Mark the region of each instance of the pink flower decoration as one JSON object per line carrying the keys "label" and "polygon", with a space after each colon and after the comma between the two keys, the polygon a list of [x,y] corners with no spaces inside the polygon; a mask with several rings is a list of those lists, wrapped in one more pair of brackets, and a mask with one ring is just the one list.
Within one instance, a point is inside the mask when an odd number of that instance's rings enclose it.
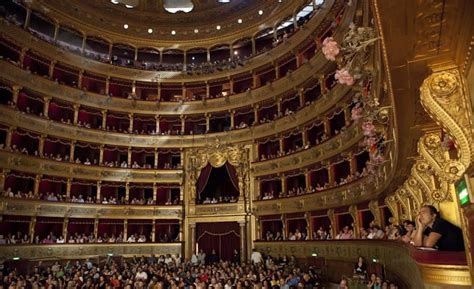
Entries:
{"label": "pink flower decoration", "polygon": [[355,106],[351,111],[351,117],[354,122],[358,122],[363,116],[362,111],[363,113],[362,107],[358,106]]}
{"label": "pink flower decoration", "polygon": [[369,136],[370,137],[375,135],[375,127],[371,121],[367,121],[362,124],[363,135],[365,136]]}
{"label": "pink flower decoration", "polygon": [[377,143],[377,139],[374,137],[369,137],[365,138],[365,145],[370,147],[376,144]]}
{"label": "pink flower decoration", "polygon": [[380,154],[377,155],[372,158],[372,161],[377,164],[378,164],[382,163],[385,159],[383,158],[385,157]]}
{"label": "pink flower decoration", "polygon": [[339,54],[340,50],[338,44],[333,38],[334,37],[328,37],[324,39],[322,46],[322,51],[326,59],[333,61],[337,60],[334,58]]}
{"label": "pink flower decoration", "polygon": [[340,84],[345,84],[349,86],[353,85],[354,83],[354,78],[349,72],[346,68],[344,68],[340,70],[336,70],[335,77],[336,81],[337,79]]}

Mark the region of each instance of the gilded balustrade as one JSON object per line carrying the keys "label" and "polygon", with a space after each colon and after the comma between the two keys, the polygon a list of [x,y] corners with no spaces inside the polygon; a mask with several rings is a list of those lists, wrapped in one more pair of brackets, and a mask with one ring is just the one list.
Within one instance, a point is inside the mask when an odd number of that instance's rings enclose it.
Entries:
{"label": "gilded balustrade", "polygon": [[23,259],[41,260],[50,259],[72,259],[76,258],[83,259],[90,257],[106,256],[109,254],[120,256],[129,257],[155,254],[156,256],[168,254],[177,256],[182,254],[182,243],[160,243],[162,244],[150,243],[131,244],[125,243],[104,243],[102,244],[80,244],[30,245],[0,246],[0,259],[10,259],[14,257],[19,257]]}
{"label": "gilded balustrade", "polygon": [[15,198],[0,198],[0,214],[23,216],[61,217],[80,218],[89,218],[93,217],[97,218],[124,219],[182,219],[182,206],[164,206],[142,205],[116,205],[94,204],[67,202],[54,202],[38,200],[34,200]]}
{"label": "gilded balustrade", "polygon": [[353,124],[344,131],[337,135],[320,144],[304,150],[285,156],[260,162],[254,162],[251,166],[252,176],[255,177],[264,176],[270,174],[276,174],[299,169],[329,158],[347,150],[357,144],[363,137],[362,132],[359,125]]}
{"label": "gilded balustrade", "polygon": [[[322,8],[322,13],[327,13],[327,17],[315,17],[308,22],[304,28],[290,38],[285,45],[280,45],[274,48],[268,53],[263,54],[256,57],[243,67],[202,76],[197,75],[189,76],[185,75],[180,72],[149,71],[117,66],[115,66],[90,59],[81,56],[64,50],[56,46],[40,40],[23,29],[11,24],[6,24],[0,25],[0,31],[1,35],[11,39],[11,35],[15,35],[14,42],[21,47],[29,47],[33,39],[35,43],[35,49],[42,55],[49,59],[75,66],[79,69],[83,67],[88,71],[96,74],[119,78],[129,79],[132,74],[135,81],[151,81],[155,79],[168,83],[177,83],[203,81],[202,82],[214,80],[220,78],[229,78],[230,76],[237,75],[254,70],[270,63],[275,63],[283,55],[291,53],[303,42],[309,38],[315,38],[311,35],[316,32],[321,32],[323,23],[325,29],[329,26],[337,13],[341,8],[342,3],[334,4],[334,0],[328,0],[328,5]],[[351,5],[345,13],[339,30],[345,30],[352,20],[357,5]],[[156,46],[156,41],[142,46],[148,48]],[[193,46],[197,44],[194,40]],[[337,36],[342,33],[336,33]],[[127,43],[127,41],[119,43]],[[218,44],[214,43],[211,46]]]}
{"label": "gilded balustrade", "polygon": [[103,166],[96,166],[77,164],[71,162],[59,161],[35,157],[3,150],[0,150],[0,164],[2,164],[2,169],[9,169],[28,173],[49,175],[61,177],[72,177],[85,180],[96,180],[120,182],[153,183],[181,183],[182,179],[182,170],[169,170],[114,168]]}
{"label": "gilded balustrade", "polygon": [[386,177],[373,178],[365,177],[364,178],[339,186],[322,191],[293,197],[279,198],[269,200],[253,201],[252,207],[252,213],[258,216],[312,211],[346,206],[370,200],[376,199],[381,191],[381,184],[386,183]]}
{"label": "gilded balustrade", "polygon": [[177,135],[147,135],[125,134],[100,130],[85,128],[52,121],[33,115],[25,114],[6,106],[0,106],[0,123],[9,126],[22,128],[33,131],[39,134],[49,135],[61,138],[87,142],[119,146],[173,148],[203,147],[214,142],[216,138],[223,142],[252,142],[256,139],[263,138],[283,132],[312,121],[318,116],[329,110],[342,101],[351,90],[348,86],[336,85],[329,93],[310,105],[308,105],[291,115],[283,117],[269,123],[265,123],[253,127],[225,132],[208,134],[175,136]]}
{"label": "gilded balustrade", "polygon": [[390,241],[358,240],[340,241],[333,240],[331,241],[298,241],[276,242],[254,242],[255,248],[260,251],[275,257],[284,255],[289,256],[294,255],[300,258],[308,258],[315,254],[319,257],[323,257],[327,260],[344,261],[352,264],[356,262],[358,257],[361,256],[368,260],[377,259],[378,262],[384,265],[385,269],[386,278],[391,280],[396,279],[402,279],[408,286],[408,288],[447,288],[442,286],[451,285],[467,286],[462,288],[467,288],[472,285],[471,279],[469,275],[469,269],[467,265],[456,265],[428,264],[414,258],[414,248],[400,242]]}

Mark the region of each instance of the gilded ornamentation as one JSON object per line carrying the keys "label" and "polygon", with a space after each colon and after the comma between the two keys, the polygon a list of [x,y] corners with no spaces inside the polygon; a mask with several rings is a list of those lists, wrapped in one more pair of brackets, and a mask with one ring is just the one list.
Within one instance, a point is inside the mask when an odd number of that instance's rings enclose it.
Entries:
{"label": "gilded ornamentation", "polygon": [[442,72],[433,76],[433,77],[429,82],[430,90],[434,93],[436,97],[441,97],[448,96],[454,92],[458,87],[459,80],[457,78],[454,74],[447,72]]}

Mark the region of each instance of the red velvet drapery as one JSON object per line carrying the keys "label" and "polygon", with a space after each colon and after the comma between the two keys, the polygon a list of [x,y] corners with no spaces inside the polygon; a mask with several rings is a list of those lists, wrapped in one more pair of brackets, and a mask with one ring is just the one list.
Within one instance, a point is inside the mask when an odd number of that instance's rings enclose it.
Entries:
{"label": "red velvet drapery", "polygon": [[212,170],[212,166],[208,163],[201,171],[201,173],[196,183],[196,187],[197,193],[198,195],[202,193],[202,192],[205,188],[208,182],[210,174]]}
{"label": "red velvet drapery", "polygon": [[239,191],[239,187],[238,182],[237,172],[234,166],[233,166],[228,162],[225,163],[226,170],[233,185],[236,190]]}
{"label": "red velvet drapery", "polygon": [[239,224],[236,222],[224,222],[220,223],[198,223],[196,233],[197,231],[196,239],[198,243],[199,250],[203,250],[206,254],[206,257],[210,255],[212,250],[214,249],[219,257],[224,260],[229,260],[232,258],[234,249],[239,251],[240,237]]}

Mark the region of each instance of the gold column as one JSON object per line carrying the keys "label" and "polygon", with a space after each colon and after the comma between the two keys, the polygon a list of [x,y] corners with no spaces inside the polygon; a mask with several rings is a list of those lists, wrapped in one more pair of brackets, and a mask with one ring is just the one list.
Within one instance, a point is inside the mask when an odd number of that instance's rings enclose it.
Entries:
{"label": "gold column", "polygon": [[111,43],[109,43],[108,52],[109,61],[111,62],[112,58],[112,56],[113,44]]}
{"label": "gold column", "polygon": [[300,102],[300,106],[303,107],[305,106],[304,92],[304,88],[300,88],[298,91],[299,98]]}
{"label": "gold column", "polygon": [[85,33],[83,36],[81,50],[81,54],[84,54],[86,45],[87,36]]}
{"label": "gold column", "polygon": [[[158,83],[158,84],[157,99],[160,100],[161,100],[161,83]],[[161,53],[160,55],[162,55]]]}
{"label": "gold column", "polygon": [[362,225],[359,216],[358,212],[357,207],[356,205],[351,205],[349,208],[349,212],[351,215],[353,219],[353,230],[354,236],[357,240],[360,236],[360,228]]}
{"label": "gold column", "polygon": [[304,147],[308,144],[310,143],[308,137],[308,132],[306,127],[303,127],[302,133],[303,147]]}
{"label": "gold column", "polygon": [[[286,214],[282,214],[280,218],[282,223],[282,228],[283,240],[287,240],[288,238],[288,230],[287,225]],[[262,232],[262,238],[264,233],[265,232]]]}
{"label": "gold column", "polygon": [[133,133],[134,119],[133,120],[134,114],[132,113],[130,113],[128,114],[129,118],[129,130],[128,128],[129,133]]}
{"label": "gold column", "polygon": [[65,240],[66,243],[68,239],[67,240],[68,230],[69,218],[67,217],[65,217],[63,221],[63,225],[62,232],[63,237]]}
{"label": "gold column", "polygon": [[5,143],[5,147],[6,149],[10,149],[11,147],[11,145],[13,133],[16,129],[15,127],[8,127],[6,137]]}
{"label": "gold column", "polygon": [[99,147],[100,151],[99,152],[99,165],[103,165],[104,150],[104,146],[102,143]]}
{"label": "gold column", "polygon": [[67,179],[66,190],[66,199],[69,200],[71,199],[71,191],[72,179],[70,178]]}
{"label": "gold column", "polygon": [[281,188],[283,192],[287,192],[287,180],[285,176],[282,176],[280,177],[281,181]]}
{"label": "gold column", "polygon": [[209,98],[210,96],[210,86],[207,80],[206,83],[206,98]]}
{"label": "gold column", "polygon": [[351,111],[349,106],[345,106],[344,109],[345,125],[347,127],[351,124],[352,120],[352,116]]}
{"label": "gold column", "polygon": [[180,115],[181,123],[181,134],[185,134],[185,124],[186,116],[184,115]]}
{"label": "gold column", "polygon": [[304,172],[305,176],[306,188],[308,191],[311,186],[311,178],[310,174],[311,172],[307,170]]}
{"label": "gold column", "polygon": [[74,163],[75,152],[75,148],[76,140],[72,140],[70,146],[70,162]]}
{"label": "gold column", "polygon": [[330,221],[331,229],[331,236],[333,240],[337,234],[337,227],[335,215],[334,209],[329,209],[327,212],[328,217]]}
{"label": "gold column", "polygon": [[124,219],[124,227],[123,234],[124,242],[126,242],[128,238],[128,219]]}
{"label": "gold column", "polygon": [[155,115],[155,124],[156,126],[155,131],[158,135],[160,132],[160,117],[159,115]]}
{"label": "gold column", "polygon": [[230,87],[230,93],[233,94],[234,94],[234,81],[231,77],[229,81]]}
{"label": "gold column", "polygon": [[49,108],[50,102],[52,98],[50,97],[44,97],[43,115],[43,116],[48,119],[49,117]]}
{"label": "gold column", "polygon": [[158,168],[159,153],[157,148],[155,148],[154,151],[154,167],[155,169]]}
{"label": "gold column", "polygon": [[138,57],[138,48],[135,48],[134,53],[134,61],[137,61]]}
{"label": "gold column", "polygon": [[132,147],[128,147],[127,156],[128,169],[129,168],[131,168],[132,164]]}
{"label": "gold column", "polygon": [[98,180],[96,185],[97,189],[96,194],[96,201],[99,205],[101,202],[101,187],[102,181],[100,180]]}
{"label": "gold column", "polygon": [[30,23],[31,15],[32,11],[31,8],[27,8],[27,9],[26,13],[27,12],[24,24],[24,29],[27,29]]}
{"label": "gold column", "polygon": [[187,93],[187,89],[185,85],[183,84],[185,83],[180,84],[182,85],[182,99],[183,101],[186,100]]}
{"label": "gold column", "polygon": [[125,197],[125,202],[128,203],[129,201],[130,185],[130,183],[128,182],[126,182],[126,188],[125,186],[126,190]]}
{"label": "gold column", "polygon": [[1,192],[5,191],[5,180],[7,175],[10,171],[11,170],[2,169],[0,173],[0,190]]}
{"label": "gold column", "polygon": [[325,80],[325,76],[324,75],[320,75],[322,76],[319,76],[319,80],[321,92],[322,94],[326,94],[327,93],[327,89]]}
{"label": "gold column", "polygon": [[94,234],[96,241],[98,238],[98,231],[99,219],[97,216],[94,221]]}
{"label": "gold column", "polygon": [[279,138],[279,148],[280,152],[284,152],[285,150],[284,144],[284,140],[282,135],[280,135]]}
{"label": "gold column", "polygon": [[20,52],[19,58],[20,66],[20,67],[25,68],[24,65],[24,61],[26,54],[29,49],[23,47]]}
{"label": "gold column", "polygon": [[54,73],[54,69],[57,62],[56,60],[52,60],[50,63],[48,73],[49,78],[53,79]]}
{"label": "gold column", "polygon": [[230,123],[231,123],[230,125],[233,130],[235,127],[235,110],[231,110],[230,113]]}
{"label": "gold column", "polygon": [[278,64],[275,64],[274,67],[275,71],[275,75],[276,79],[279,79],[280,77],[280,68]]}
{"label": "gold column", "polygon": [[240,233],[240,254],[241,262],[246,262],[247,250],[246,246],[247,242],[246,233],[246,222],[245,220],[243,221],[239,221]]}
{"label": "gold column", "polygon": [[307,234],[308,240],[312,240],[313,232],[313,228],[311,214],[309,212],[305,212],[305,218],[307,225]]}
{"label": "gold column", "polygon": [[29,226],[29,230],[30,243],[32,243],[34,242],[35,234],[35,229],[37,218],[36,216],[32,216],[31,219]]}
{"label": "gold column", "polygon": [[156,230],[156,220],[154,219],[153,218],[152,223],[151,239],[151,243],[152,241],[153,243],[157,240],[155,240]]}
{"label": "gold column", "polygon": [[331,164],[330,164],[328,168],[327,167],[328,171],[328,177],[329,185],[330,187],[334,185],[335,179],[335,166]]}
{"label": "gold column", "polygon": [[132,83],[132,95],[136,95],[136,80],[133,80]]}
{"label": "gold column", "polygon": [[349,155],[350,170],[350,174],[354,176],[357,171],[357,161],[355,156],[353,152],[350,152]]}
{"label": "gold column", "polygon": [[77,88],[81,89],[80,88],[82,87],[82,83],[83,79],[84,70],[80,70],[78,74],[78,79]]}
{"label": "gold column", "polygon": [[252,49],[252,54],[255,54],[256,52],[256,43],[255,38],[253,35],[251,39]]}
{"label": "gold column", "polygon": [[55,22],[55,27],[53,39],[56,44],[56,42],[58,37],[60,26],[58,22]]}
{"label": "gold column", "polygon": [[256,72],[252,72],[253,84],[253,88],[257,88],[261,86],[260,78],[259,75],[256,74]]}
{"label": "gold column", "polygon": [[328,117],[324,118],[323,122],[324,128],[324,136],[325,134],[327,138],[328,137],[331,135],[330,123],[328,118],[326,118]]}
{"label": "gold column", "polygon": [[43,156],[44,152],[44,143],[46,136],[47,135],[40,135],[39,141],[38,144],[38,154],[39,156]]}
{"label": "gold column", "polygon": [[205,115],[206,119],[206,132],[209,132],[210,128],[210,114],[206,113]]}
{"label": "gold column", "polygon": [[253,106],[254,114],[254,123],[257,124],[258,124],[259,120],[258,112],[259,106],[260,105],[255,105]]}
{"label": "gold column", "polygon": [[277,97],[277,101],[276,99],[277,105],[277,112],[278,116],[281,116],[282,114],[282,110],[281,97]]}
{"label": "gold column", "polygon": [[103,130],[105,130],[107,126],[107,110],[101,110],[102,116],[102,123],[101,125]]}
{"label": "gold column", "polygon": [[105,94],[108,96],[110,92],[110,77],[108,76],[106,77],[105,86]]}
{"label": "gold column", "polygon": [[74,110],[74,114],[73,123],[75,125],[77,125],[78,121],[79,112],[80,106],[80,104],[74,104],[73,106]]}
{"label": "gold column", "polygon": [[41,179],[42,176],[38,174],[35,177],[34,184],[34,188],[33,193],[34,195],[38,195],[39,193],[39,186]]}
{"label": "gold column", "polygon": [[20,91],[24,87],[15,85],[13,87],[12,85],[13,91],[12,100],[13,104],[15,104],[16,105],[18,101],[18,96]]}
{"label": "gold column", "polygon": [[153,183],[153,201],[156,206],[157,194],[157,190],[158,188],[157,183]]}
{"label": "gold column", "polygon": [[191,223],[189,224],[190,228],[190,237],[191,255],[195,254],[196,252],[196,223]]}

